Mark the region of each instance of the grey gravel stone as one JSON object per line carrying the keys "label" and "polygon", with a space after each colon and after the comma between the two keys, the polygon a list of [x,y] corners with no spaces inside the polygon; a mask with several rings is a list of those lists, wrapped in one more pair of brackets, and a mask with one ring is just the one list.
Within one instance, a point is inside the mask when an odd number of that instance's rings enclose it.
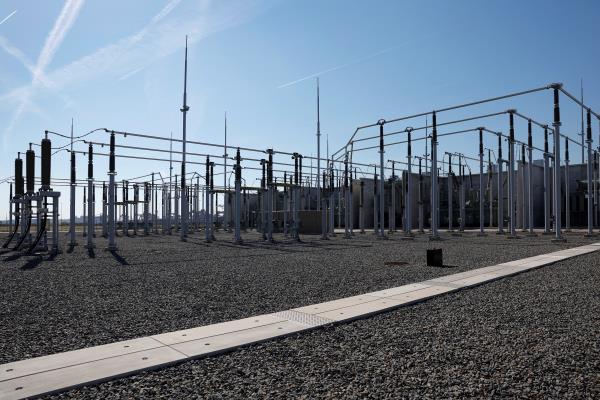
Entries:
{"label": "grey gravel stone", "polygon": [[[179,366],[68,392],[60,397],[117,398],[239,398],[256,397],[283,398],[488,397],[496,394],[510,397],[523,395],[527,386],[533,391],[524,397],[564,397],[575,388],[581,393],[598,394],[598,332],[598,272],[581,261],[598,264],[599,256],[594,254],[506,280],[435,299],[422,304],[368,319],[246,348],[227,355],[185,363]],[[3,254],[0,271],[1,289],[0,363],[168,331],[192,327],[364,293],[587,243],[584,238],[572,236],[566,244],[550,244],[548,238],[524,238],[514,242],[495,236],[483,238],[467,235],[432,244],[423,237],[411,242],[397,240],[379,241],[366,234],[347,241],[339,237],[325,243],[309,237],[302,244],[282,242],[274,246],[263,244],[252,234],[244,247],[229,244],[230,235],[220,234],[218,243],[206,244],[196,235],[183,244],[174,237],[155,236],[120,239],[118,256],[102,251],[103,240],[99,238],[95,258],[90,258],[83,247],[76,247],[72,254],[60,254],[55,260],[39,262]],[[456,268],[425,267],[425,248],[442,247],[446,263]],[[408,265],[386,266],[385,261],[406,261]]]}

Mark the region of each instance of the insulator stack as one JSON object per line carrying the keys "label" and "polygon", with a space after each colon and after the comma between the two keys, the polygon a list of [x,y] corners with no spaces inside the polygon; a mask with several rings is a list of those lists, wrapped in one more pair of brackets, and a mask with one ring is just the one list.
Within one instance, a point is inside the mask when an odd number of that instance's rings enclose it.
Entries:
{"label": "insulator stack", "polygon": [[298,173],[299,177],[298,179],[301,186],[302,184],[302,162],[303,156],[300,154],[298,155],[299,159],[299,168]]}
{"label": "insulator stack", "polygon": [[500,164],[500,160],[502,160],[502,136],[500,135],[498,135],[498,159]]}
{"label": "insulator stack", "polygon": [[241,160],[240,151],[238,147],[236,154],[236,164],[235,175],[235,179],[237,182],[241,182]]}
{"label": "insulator stack", "polygon": [[76,182],[76,164],[75,153],[73,152],[71,152],[70,167],[70,182],[73,186]]}
{"label": "insulator stack", "polygon": [[93,179],[93,147],[91,143],[89,144],[88,153],[88,179]]}
{"label": "insulator stack", "polygon": [[558,88],[554,88],[554,123],[560,123],[560,114],[559,95],[559,90]]}
{"label": "insulator stack", "polygon": [[268,154],[268,158],[267,173],[267,182],[270,186],[271,185],[273,180],[273,152],[272,148],[267,150]]}
{"label": "insulator stack", "polygon": [[435,110],[432,114],[432,142],[437,142],[437,121],[436,114]]}
{"label": "insulator stack", "polygon": [[483,137],[483,130],[481,129],[479,129],[479,154],[483,155],[484,154]]}
{"label": "insulator stack", "polygon": [[35,154],[33,150],[30,149],[26,151],[26,190],[28,194],[33,194],[35,191],[35,184],[34,180],[35,176]]}
{"label": "insulator stack", "polygon": [[114,173],[115,171],[115,136],[114,132],[111,132],[110,141],[109,162],[109,173]]}
{"label": "insulator stack", "polygon": [[51,141],[45,137],[41,142],[41,186],[42,190],[50,190],[51,170]]}
{"label": "insulator stack", "polygon": [[208,187],[210,183],[210,178],[209,176],[210,172],[210,168],[209,163],[210,165],[210,161],[209,157],[206,158],[205,167],[205,176],[206,186]]}
{"label": "insulator stack", "polygon": [[15,161],[14,165],[15,173],[15,197],[20,197],[24,194],[24,190],[23,167],[23,160],[19,158],[16,158]]}
{"label": "insulator stack", "polygon": [[262,165],[262,170],[261,185],[261,189],[265,189],[266,173],[266,161],[265,159],[261,159],[260,162],[261,167]]}
{"label": "insulator stack", "polygon": [[591,111],[589,108],[587,111],[587,139],[588,141],[592,141],[592,137],[591,118]]}

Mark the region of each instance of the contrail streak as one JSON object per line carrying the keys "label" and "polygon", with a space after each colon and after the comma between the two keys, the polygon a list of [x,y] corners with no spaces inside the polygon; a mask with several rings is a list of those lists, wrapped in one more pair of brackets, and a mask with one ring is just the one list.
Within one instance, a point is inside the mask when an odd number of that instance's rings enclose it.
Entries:
{"label": "contrail streak", "polygon": [[1,21],[0,20],[0,25],[2,25],[4,23],[15,14],[17,13],[17,10],[15,10],[7,16]]}
{"label": "contrail streak", "polygon": [[326,69],[321,71],[301,78],[281,85],[277,87],[278,89],[285,88],[309,79],[326,74],[327,73],[342,69],[368,60],[384,54],[389,52],[401,46],[402,45],[397,45],[379,51],[366,56],[362,58],[351,61],[350,62]]}

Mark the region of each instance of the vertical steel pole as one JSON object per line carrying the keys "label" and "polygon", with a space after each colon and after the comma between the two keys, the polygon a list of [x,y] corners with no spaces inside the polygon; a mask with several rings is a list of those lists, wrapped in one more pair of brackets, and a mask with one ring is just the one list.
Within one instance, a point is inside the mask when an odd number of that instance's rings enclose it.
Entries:
{"label": "vertical steel pole", "polygon": [[535,235],[534,232],[534,227],[533,204],[533,144],[531,124],[531,121],[529,121],[528,138],[528,200],[528,219],[529,235],[531,236]]}
{"label": "vertical steel pole", "polygon": [[267,197],[268,195],[267,204],[267,241],[273,242],[273,187],[274,189],[273,180],[273,149],[267,149],[268,156],[267,175]]}
{"label": "vertical steel pole", "polygon": [[570,165],[569,148],[569,141],[567,137],[565,137],[565,232],[571,232],[570,215],[570,173],[569,169]]}
{"label": "vertical steel pole", "polygon": [[328,171],[330,171],[329,176],[330,183],[329,188],[329,233],[331,236],[335,236],[335,226],[334,228],[335,221],[335,199],[334,195],[335,191],[335,183],[333,161],[332,161]]}
{"label": "vertical steel pole", "polygon": [[525,144],[521,143],[521,182],[520,189],[522,202],[521,213],[521,218],[522,222],[521,226],[522,228],[522,232],[527,232],[527,212],[526,189],[526,151]]}
{"label": "vertical steel pole", "polygon": [[548,141],[548,128],[544,126],[544,194],[544,234],[551,234],[551,192],[550,194],[551,187],[550,174],[549,157],[550,157]]}
{"label": "vertical steel pole", "polygon": [[109,162],[109,170],[108,174],[109,176],[108,199],[109,203],[108,210],[108,250],[113,251],[117,249],[115,241],[115,192],[115,174],[116,176],[115,167],[115,136],[114,131],[111,131],[110,141]]}
{"label": "vertical steel pole", "polygon": [[235,221],[234,219],[235,226],[234,230],[235,230],[234,242],[238,244],[242,243],[241,234],[240,229],[241,231],[241,164],[241,159],[239,147],[236,152],[235,177]]}
{"label": "vertical steel pole", "polygon": [[13,228],[13,183],[11,182],[9,186],[10,187],[9,192],[9,232],[12,232]]}
{"label": "vertical steel pole", "polygon": [[407,179],[407,187],[405,203],[406,225],[406,236],[412,237],[412,190],[411,186],[412,182],[412,152],[411,135],[412,131],[410,128],[407,132],[408,137],[407,150],[407,160],[408,164]]}
{"label": "vertical steel pole", "polygon": [[498,206],[497,210],[498,214],[498,234],[504,234],[504,194],[503,185],[504,187],[503,176],[503,164],[504,160],[502,158],[502,135],[498,133],[498,197]]}
{"label": "vertical steel pole", "polygon": [[509,151],[508,190],[509,191],[508,196],[510,238],[515,238],[516,236],[515,190],[515,173],[514,175],[515,166],[514,143],[515,145],[514,132],[514,115],[511,111],[509,114],[510,123],[509,138]]}
{"label": "vertical steel pole", "polygon": [[430,215],[431,223],[431,233],[430,240],[439,240],[438,227],[439,222],[438,219],[438,211],[439,207],[438,200],[438,184],[437,150],[438,143],[437,138],[437,124],[435,110],[432,114],[432,127],[431,150],[431,207]]}
{"label": "vertical steel pole", "polygon": [[561,165],[560,152],[560,130],[561,124],[560,117],[559,90],[562,84],[553,84],[554,106],[554,119],[553,123],[554,131],[554,198],[555,232],[555,241],[564,241],[561,230],[561,173],[560,169]]}
{"label": "vertical steel pole", "polygon": [[353,183],[354,179],[356,176],[356,171],[354,171],[354,175],[353,176],[352,168],[352,164],[350,164],[350,173],[349,194],[349,208],[350,230],[350,236],[354,236],[353,228],[354,226],[354,209],[353,205],[354,201],[353,190]]}
{"label": "vertical steel pole", "polygon": [[587,236],[593,236],[593,221],[592,217],[593,213],[593,194],[592,190],[593,186],[592,155],[592,141],[591,118],[591,111],[589,108],[587,111],[587,141],[586,139],[587,147],[587,226],[588,224],[587,232]]}
{"label": "vertical steel pole", "polygon": [[484,160],[483,131],[481,127],[479,130],[479,207],[480,231],[478,236],[485,236],[484,229],[484,186],[484,176],[483,178],[484,170]]}
{"label": "vertical steel pole", "polygon": [[87,233],[87,248],[92,249],[95,247],[93,241],[95,227],[94,226],[94,204],[93,197],[94,199],[93,182],[94,182],[93,175],[93,147],[90,142],[88,150],[88,210]]}
{"label": "vertical steel pole", "polygon": [[363,234],[365,233],[364,224],[364,182],[361,178],[359,185],[360,189],[359,190],[359,225],[360,233]]}
{"label": "vertical steel pole", "polygon": [[396,180],[395,171],[395,161],[392,161],[391,187],[391,203],[389,207],[389,218],[388,216],[389,224],[389,233],[395,232],[396,228],[396,200],[395,195],[396,189],[395,184]]}
{"label": "vertical steel pole", "polygon": [[423,158],[419,157],[419,186],[418,184],[419,192],[418,196],[419,202],[419,233],[424,233],[424,198],[423,193],[424,189],[423,185],[422,164],[422,159]]}
{"label": "vertical steel pole", "polygon": [[453,231],[453,186],[452,177],[453,173],[452,168],[452,155],[448,153],[448,175],[447,179],[448,193],[448,231],[451,232]]}
{"label": "vertical steel pole", "polygon": [[76,176],[76,162],[75,155],[71,147],[70,164],[71,168],[70,185],[70,216],[69,233],[70,239],[68,245],[73,246],[77,245],[76,238],[76,229],[75,218],[76,220],[75,211],[75,206]]}
{"label": "vertical steel pole", "polygon": [[379,215],[378,208],[378,182],[377,167],[375,167],[374,181],[373,192],[373,201],[374,221],[374,225],[373,223],[374,230],[373,234],[378,235],[379,231],[379,227],[378,216]]}
{"label": "vertical steel pole", "polygon": [[321,197],[320,177],[321,173],[320,162],[321,159],[320,154],[320,139],[321,135],[320,128],[320,102],[319,83],[319,79],[317,76],[317,136],[317,210],[321,206],[320,195]]}
{"label": "vertical steel pole", "polygon": [[380,152],[380,170],[379,193],[379,220],[380,224],[379,237],[384,238],[385,237],[384,224],[384,211],[385,213],[384,204],[385,197],[384,186],[385,181],[384,164],[384,151],[383,126],[385,121],[381,120],[379,126],[380,124],[380,146],[379,144]]}
{"label": "vertical steel pole", "polygon": [[321,198],[321,240],[328,240],[327,231],[327,209],[325,191],[327,181],[327,176],[325,171],[323,171],[322,178],[322,185],[321,187],[323,191]]}
{"label": "vertical steel pole", "polygon": [[348,239],[350,238],[349,225],[349,201],[348,172],[348,153],[346,149],[344,164],[343,188],[344,194],[344,238]]}
{"label": "vertical steel pole", "polygon": [[181,176],[181,220],[180,241],[186,241],[187,233],[187,225],[188,211],[186,191],[186,145],[187,141],[186,134],[186,121],[187,113],[190,108],[187,104],[187,35],[186,38],[185,56],[184,79],[184,83],[183,106],[180,110],[183,115],[182,131],[183,129]]}
{"label": "vertical steel pole", "polygon": [[209,196],[210,176],[210,160],[208,156],[207,156],[205,164],[205,215],[204,213],[205,219],[205,242],[211,242],[210,221],[210,201]]}

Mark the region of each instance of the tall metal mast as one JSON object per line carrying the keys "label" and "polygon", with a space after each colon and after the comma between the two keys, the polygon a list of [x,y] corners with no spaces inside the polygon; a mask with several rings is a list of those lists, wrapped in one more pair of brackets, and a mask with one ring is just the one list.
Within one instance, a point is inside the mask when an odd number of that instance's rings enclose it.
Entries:
{"label": "tall metal mast", "polygon": [[583,92],[583,79],[582,77],[580,83],[581,103],[582,103],[581,110],[581,134],[580,132],[581,138],[581,163],[584,164],[585,158],[584,159],[585,140],[584,121]]}
{"label": "tall metal mast", "polygon": [[71,168],[70,195],[70,217],[69,232],[70,236],[69,245],[72,246],[76,245],[75,226],[76,226],[75,221],[76,216],[75,205],[76,178],[75,165],[75,154],[73,151],[73,119],[72,117],[71,126],[71,139],[70,146]]}
{"label": "tall metal mast", "polygon": [[188,212],[186,190],[186,182],[185,178],[186,174],[185,170],[186,158],[186,118],[189,107],[187,104],[187,52],[188,48],[187,41],[187,36],[186,34],[185,56],[184,79],[183,106],[180,110],[183,114],[183,133],[182,154],[181,177],[182,175],[181,184],[181,223],[180,238],[182,241],[186,241],[187,231],[187,217]]}
{"label": "tall metal mast", "polygon": [[320,193],[321,185],[319,177],[320,177],[320,135],[321,137],[320,128],[320,105],[319,82],[319,77],[316,78],[317,82],[317,210],[320,210],[320,204],[321,206],[320,197]]}
{"label": "tall metal mast", "polygon": [[171,130],[171,136],[169,154],[169,187],[167,191],[167,197],[168,197],[165,209],[167,213],[166,219],[167,223],[167,230],[168,234],[171,234],[172,227],[171,218],[171,204],[172,200],[171,196],[172,184],[172,169],[173,171],[172,162],[172,145],[173,141],[172,134]]}
{"label": "tall metal mast", "polygon": [[[227,149],[227,113],[225,110],[224,121],[224,167],[223,165],[224,170],[223,179],[224,180],[223,189],[227,190],[227,160],[228,156]],[[223,197],[224,197],[223,202],[223,227],[226,232],[228,228],[228,221],[229,217],[226,212],[227,208],[227,201],[228,193],[229,192],[225,191]]]}

